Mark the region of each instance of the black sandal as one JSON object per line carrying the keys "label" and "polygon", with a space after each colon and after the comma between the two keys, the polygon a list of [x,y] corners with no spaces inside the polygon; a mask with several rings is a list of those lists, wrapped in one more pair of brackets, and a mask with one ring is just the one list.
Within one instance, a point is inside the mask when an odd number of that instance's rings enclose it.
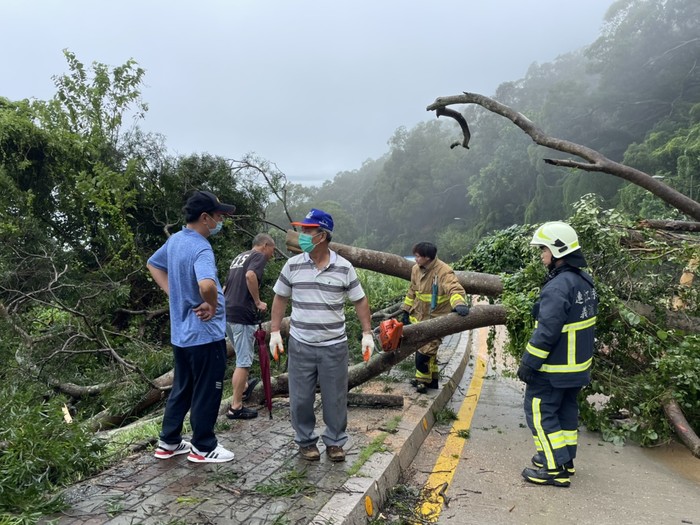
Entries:
{"label": "black sandal", "polygon": [[252,409],[242,406],[239,410],[235,410],[230,405],[225,416],[229,419],[250,419],[257,418],[258,414],[257,410]]}
{"label": "black sandal", "polygon": [[242,401],[245,402],[249,399],[255,387],[258,383],[260,379],[254,378],[252,378],[248,380],[248,386],[244,392],[242,396]]}

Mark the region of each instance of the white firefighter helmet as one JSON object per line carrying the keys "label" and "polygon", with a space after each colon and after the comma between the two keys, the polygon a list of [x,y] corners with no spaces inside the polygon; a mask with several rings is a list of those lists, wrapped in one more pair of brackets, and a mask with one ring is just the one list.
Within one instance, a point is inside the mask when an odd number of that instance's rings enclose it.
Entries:
{"label": "white firefighter helmet", "polygon": [[529,245],[538,246],[545,246],[549,248],[554,258],[559,259],[580,249],[577,233],[569,224],[560,221],[546,222],[536,230]]}

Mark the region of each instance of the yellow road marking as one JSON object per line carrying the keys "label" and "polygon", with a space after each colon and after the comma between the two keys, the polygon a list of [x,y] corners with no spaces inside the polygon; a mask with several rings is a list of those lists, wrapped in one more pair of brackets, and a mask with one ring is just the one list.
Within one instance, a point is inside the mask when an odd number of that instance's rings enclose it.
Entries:
{"label": "yellow road marking", "polygon": [[434,523],[438,521],[445,497],[444,493],[453,478],[464,446],[467,440],[459,436],[460,431],[468,431],[477,405],[487,367],[488,358],[487,341],[488,328],[481,328],[478,332],[478,351],[473,374],[467,394],[457,414],[458,418],[452,426],[445,444],[425,485],[423,493],[427,499],[421,504],[419,512],[425,521]]}

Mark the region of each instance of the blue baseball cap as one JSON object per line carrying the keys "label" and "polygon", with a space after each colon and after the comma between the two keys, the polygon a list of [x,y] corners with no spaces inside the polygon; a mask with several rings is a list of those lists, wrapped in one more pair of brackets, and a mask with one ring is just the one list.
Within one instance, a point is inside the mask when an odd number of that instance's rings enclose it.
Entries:
{"label": "blue baseball cap", "polygon": [[334,224],[331,215],[322,210],[312,208],[302,221],[292,222],[291,224],[295,226],[308,227],[319,227],[332,232]]}

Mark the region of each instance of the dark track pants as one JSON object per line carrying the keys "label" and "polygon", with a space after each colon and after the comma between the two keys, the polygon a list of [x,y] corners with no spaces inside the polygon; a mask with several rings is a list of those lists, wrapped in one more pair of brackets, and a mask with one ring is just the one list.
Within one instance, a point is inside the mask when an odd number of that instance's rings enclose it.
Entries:
{"label": "dark track pants", "polygon": [[538,380],[527,385],[525,393],[524,409],[528,426],[531,430],[537,451],[545,458],[547,468],[552,469],[565,464],[576,457],[578,432],[578,413],[577,396],[582,387],[562,388],[555,388],[547,380]]}
{"label": "dark track pants", "polygon": [[174,377],[172,390],[167,400],[160,438],[164,442],[170,444],[180,443],[184,419],[189,409],[193,436],[191,441],[193,446],[201,452],[208,452],[216,449],[217,441],[214,431],[222,396],[222,388],[226,365],[226,348],[225,339],[215,342],[189,347],[178,347],[173,345],[174,363]]}

